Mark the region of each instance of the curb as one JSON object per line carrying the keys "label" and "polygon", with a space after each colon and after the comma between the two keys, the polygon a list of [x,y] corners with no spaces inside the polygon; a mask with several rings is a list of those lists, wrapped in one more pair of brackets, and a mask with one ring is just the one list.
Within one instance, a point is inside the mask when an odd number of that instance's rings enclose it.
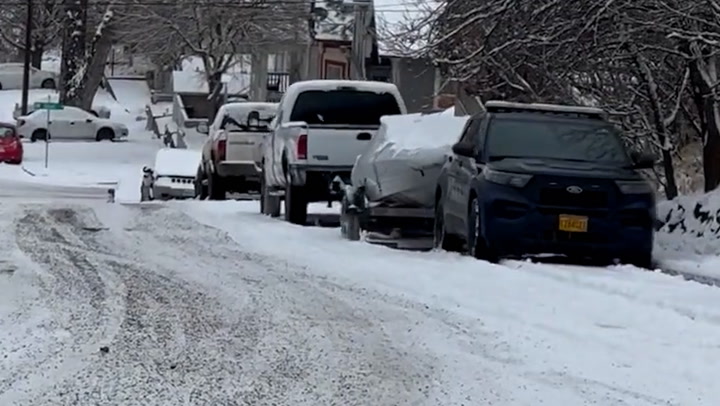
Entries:
{"label": "curb", "polygon": [[660,270],[663,273],[673,276],[680,276],[687,281],[691,281],[710,286],[720,287],[720,278],[703,275],[687,272],[674,270],[670,269],[666,269],[661,267]]}

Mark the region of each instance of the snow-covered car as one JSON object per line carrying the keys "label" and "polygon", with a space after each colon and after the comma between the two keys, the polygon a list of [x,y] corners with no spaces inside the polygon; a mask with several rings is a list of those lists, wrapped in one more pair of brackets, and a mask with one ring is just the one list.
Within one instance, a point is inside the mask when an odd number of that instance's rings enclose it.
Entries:
{"label": "snow-covered car", "polygon": [[197,150],[193,150],[172,148],[163,148],[157,152],[153,172],[152,196],[156,199],[164,200],[174,198],[191,198],[195,197],[195,187],[194,183],[201,156],[201,152]]}
{"label": "snow-covered car", "polygon": [[[0,66],[0,90],[13,89],[21,89],[23,82],[23,63],[2,63]],[[30,69],[29,88],[38,88],[55,89],[58,82],[56,73],[42,70],[32,67]]]}
{"label": "snow-covered car", "polygon": [[61,110],[49,110],[49,127],[48,123],[48,110],[37,110],[30,114],[17,118],[17,133],[33,142],[40,140],[45,140],[48,136],[52,139],[83,139],[100,141],[105,140],[115,141],[127,137],[129,132],[124,124],[107,119],[98,118],[90,113],[79,108],[66,106]]}
{"label": "snow-covered car", "polygon": [[[102,118],[109,119],[111,116],[111,110],[107,106],[101,105],[93,105],[88,112],[97,117]],[[27,115],[28,115],[34,112],[34,106],[35,102],[48,102],[47,97],[42,99],[34,100],[28,103]],[[13,113],[13,119],[17,120],[22,114],[21,107],[20,103],[16,103]],[[52,101],[57,103],[57,97],[55,97]]]}

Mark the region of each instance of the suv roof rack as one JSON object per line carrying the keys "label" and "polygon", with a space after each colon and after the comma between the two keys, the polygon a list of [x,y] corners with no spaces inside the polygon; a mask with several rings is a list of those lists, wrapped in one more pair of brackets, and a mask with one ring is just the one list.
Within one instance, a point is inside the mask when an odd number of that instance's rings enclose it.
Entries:
{"label": "suv roof rack", "polygon": [[603,118],[608,114],[600,108],[578,106],[560,105],[533,103],[518,103],[492,100],[485,103],[485,109],[489,112],[533,112],[553,114],[562,114],[577,115],[594,118]]}

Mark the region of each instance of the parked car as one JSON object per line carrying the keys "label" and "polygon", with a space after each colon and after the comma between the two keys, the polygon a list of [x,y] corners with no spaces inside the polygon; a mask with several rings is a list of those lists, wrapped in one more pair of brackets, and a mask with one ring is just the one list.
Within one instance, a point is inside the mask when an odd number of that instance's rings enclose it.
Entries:
{"label": "parked car", "polygon": [[406,107],[396,85],[380,82],[340,80],[314,80],[295,83],[289,86],[281,102],[271,136],[263,155],[263,174],[261,188],[261,211],[272,216],[279,215],[281,197],[285,200],[285,219],[291,223],[304,224],[307,219],[307,203],[322,201],[339,201],[342,196],[336,177],[349,184],[351,171],[357,158],[367,147],[380,126],[380,117],[387,115],[406,114]]}
{"label": "parked car", "polygon": [[615,126],[607,121],[601,109],[564,106],[487,102],[485,113],[472,116],[442,170],[436,190],[434,245],[447,250],[465,250],[472,256],[489,260],[531,254],[559,254],[577,258],[584,257],[612,261],[617,260],[643,267],[651,267],[655,211],[654,190],[637,170],[653,167],[655,161],[653,155],[628,153]]}
{"label": "parked car", "polygon": [[[15,89],[21,89],[23,84],[23,69],[24,65],[21,63],[2,63],[0,66],[0,90]],[[38,88],[55,89],[58,82],[56,73],[47,71],[43,71],[30,66],[29,88]]]}
{"label": "parked car", "polygon": [[48,129],[48,110],[37,110],[28,115],[19,117],[17,121],[17,130],[19,134],[33,142],[40,140],[45,140],[48,136],[53,139],[84,139],[100,141],[105,140],[114,141],[128,137],[128,129],[124,124],[105,119],[99,118],[79,108],[66,106],[61,110],[49,110],[50,122]]}
{"label": "parked car", "polygon": [[[111,110],[107,106],[101,105],[93,105],[91,109],[87,111],[96,117],[101,118],[109,119],[111,115]],[[48,102],[47,98],[41,98],[28,103],[27,115],[31,114],[34,110],[34,102]],[[13,112],[13,117],[16,121],[22,114],[21,107],[20,103],[16,103]],[[53,97],[52,101],[57,101],[57,97]]]}
{"label": "parked car", "polygon": [[276,115],[278,105],[274,103],[258,102],[237,102],[223,105],[218,112],[213,123],[209,128],[205,125],[199,126],[198,131],[209,135],[202,149],[202,160],[197,170],[196,183],[197,187],[196,194],[201,199],[208,198],[215,200],[225,199],[227,192],[246,193],[260,190],[261,159],[261,148],[270,131],[269,124]]}
{"label": "parked car", "polygon": [[173,148],[163,148],[157,152],[153,170],[150,172],[152,177],[152,195],[154,199],[165,200],[170,199],[193,198],[195,195],[195,176],[200,159],[200,152],[196,150],[181,149]]}
{"label": "parked car", "polygon": [[17,133],[14,125],[7,123],[0,123],[0,162],[12,164],[18,164],[22,163],[23,155],[23,148],[21,140]]}

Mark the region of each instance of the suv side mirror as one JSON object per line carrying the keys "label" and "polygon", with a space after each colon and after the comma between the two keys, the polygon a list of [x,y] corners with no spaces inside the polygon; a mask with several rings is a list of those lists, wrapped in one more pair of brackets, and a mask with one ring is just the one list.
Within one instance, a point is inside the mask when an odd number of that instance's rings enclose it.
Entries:
{"label": "suv side mirror", "polygon": [[630,154],[633,162],[633,169],[650,169],[654,167],[658,158],[653,153],[645,152],[634,152]]}
{"label": "suv side mirror", "polygon": [[209,128],[207,123],[199,123],[196,128],[199,133],[208,135],[207,134],[209,133]]}
{"label": "suv side mirror", "polygon": [[458,142],[452,146],[453,153],[459,156],[471,158],[475,158],[476,156],[475,146],[473,144],[465,142]]}

